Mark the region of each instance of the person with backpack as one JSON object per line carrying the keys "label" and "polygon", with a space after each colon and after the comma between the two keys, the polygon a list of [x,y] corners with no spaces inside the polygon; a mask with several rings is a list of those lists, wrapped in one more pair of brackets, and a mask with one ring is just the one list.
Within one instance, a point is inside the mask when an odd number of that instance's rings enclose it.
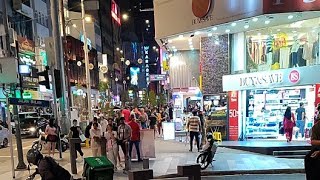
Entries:
{"label": "person with backpack", "polygon": [[53,158],[48,156],[44,157],[43,156],[37,149],[30,149],[27,153],[27,160],[30,165],[35,165],[36,167],[37,165],[36,172],[31,175],[30,179],[34,178],[36,174],[40,175],[42,180],[69,180],[72,178],[70,173],[65,169],[58,164]]}

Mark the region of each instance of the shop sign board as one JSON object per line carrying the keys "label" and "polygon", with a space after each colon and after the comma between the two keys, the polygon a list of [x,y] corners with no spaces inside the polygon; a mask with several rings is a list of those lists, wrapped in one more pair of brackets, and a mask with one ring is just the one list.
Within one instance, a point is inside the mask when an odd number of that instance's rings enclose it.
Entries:
{"label": "shop sign board", "polygon": [[24,37],[18,36],[17,38],[19,47],[19,51],[22,52],[33,52],[34,54],[35,50],[35,46],[34,42]]}
{"label": "shop sign board", "polygon": [[313,85],[320,82],[318,78],[313,77],[320,77],[319,66],[313,66],[311,67],[303,67],[293,68],[278,70],[259,72],[233,75],[227,75],[223,76],[223,91],[247,90],[256,89],[272,88],[287,87],[301,85]]}
{"label": "shop sign board", "polygon": [[320,8],[320,1],[318,0],[264,0],[263,3],[263,11],[265,14],[270,13],[278,13],[291,12],[306,11],[310,11],[319,10]]}
{"label": "shop sign board", "polygon": [[319,83],[315,85],[315,107],[319,106],[317,105],[320,104],[320,83]]}
{"label": "shop sign board", "polygon": [[163,81],[167,80],[167,75],[165,74],[150,74],[150,81]]}
{"label": "shop sign board", "polygon": [[237,141],[238,139],[238,91],[229,91],[228,93],[229,101],[228,99],[229,109],[229,140],[233,141]]}
{"label": "shop sign board", "polygon": [[18,78],[17,73],[18,75],[18,69],[17,60],[14,58],[0,58],[0,84],[9,84],[16,83],[18,82]]}
{"label": "shop sign board", "polygon": [[9,98],[9,104],[14,105],[30,106],[41,107],[48,107],[50,106],[50,102],[48,101],[41,100],[27,99],[13,98]]}

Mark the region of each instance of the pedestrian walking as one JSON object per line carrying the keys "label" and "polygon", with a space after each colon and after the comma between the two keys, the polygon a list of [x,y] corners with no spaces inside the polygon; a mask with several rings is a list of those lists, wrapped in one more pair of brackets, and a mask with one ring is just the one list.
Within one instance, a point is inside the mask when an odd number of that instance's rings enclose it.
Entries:
{"label": "pedestrian walking", "polygon": [[150,129],[153,129],[154,131],[154,137],[156,132],[156,127],[155,127],[157,123],[157,117],[156,108],[154,108],[151,113],[149,118],[150,124]]}
{"label": "pedestrian walking", "polygon": [[295,120],[294,115],[291,111],[291,107],[288,106],[285,112],[283,121],[284,129],[286,136],[287,142],[291,142],[292,140],[293,128],[295,125]]}
{"label": "pedestrian walking", "polygon": [[[73,125],[70,129],[69,135],[70,133],[71,135],[71,137],[74,138],[80,138],[80,134],[82,134],[82,132],[79,126],[78,127],[78,122],[75,118],[73,121]],[[81,156],[81,160],[79,161],[83,161],[83,156],[84,154],[81,148],[81,144],[79,143],[75,143],[75,149],[80,155]]]}
{"label": "pedestrian walking", "polygon": [[305,123],[306,116],[305,115],[306,112],[304,107],[304,103],[301,102],[300,105],[300,107],[296,109],[296,115],[297,119],[296,124],[297,128],[299,128],[299,130],[297,131],[295,135],[296,139],[298,139],[299,133],[301,133],[301,137],[304,138],[305,126],[306,121]]}
{"label": "pedestrian walking", "polygon": [[143,108],[140,109],[140,114],[139,118],[141,125],[142,129],[147,129],[149,125],[148,115],[147,114]]}
{"label": "pedestrian walking", "polygon": [[132,148],[134,144],[136,149],[137,154],[138,162],[142,161],[140,153],[140,127],[138,123],[136,121],[133,114],[132,116],[131,114],[130,120],[131,120],[128,125],[130,126],[132,131],[131,132],[131,137],[129,147],[129,154],[131,158],[132,156]]}
{"label": "pedestrian walking", "polygon": [[163,120],[161,115],[162,113],[161,109],[158,114],[157,112],[157,125],[159,137],[158,135],[159,139],[163,133],[162,124]]}
{"label": "pedestrian walking", "polygon": [[52,157],[54,157],[56,145],[57,139],[58,141],[58,136],[57,129],[54,124],[55,119],[51,118],[49,121],[49,124],[46,126],[45,133],[47,135],[47,139],[46,139],[48,143],[49,146],[48,151],[49,157],[52,153]]}
{"label": "pedestrian walking", "polygon": [[124,155],[127,156],[128,150],[126,146],[126,143],[130,142],[131,134],[131,127],[123,122],[125,121],[124,117],[121,117],[120,120],[120,126],[118,127],[118,131],[117,135],[118,135],[117,143],[121,148],[123,152]]}
{"label": "pedestrian walking", "polygon": [[188,130],[190,134],[190,150],[188,151],[192,152],[193,146],[193,142],[194,138],[195,138],[197,145],[198,152],[200,151],[199,132],[201,132],[201,124],[200,119],[197,115],[197,111],[194,111],[192,112],[193,116],[192,116],[188,119],[187,126]]}
{"label": "pedestrian walking", "polygon": [[101,155],[101,145],[100,143],[101,131],[98,127],[98,123],[96,122],[93,123],[93,127],[94,128],[90,129],[91,145],[92,153],[93,157],[96,157]]}
{"label": "pedestrian walking", "polygon": [[119,155],[119,149],[117,143],[117,132],[112,130],[112,125],[110,124],[107,125],[107,130],[105,136],[105,137],[107,141],[107,154],[108,160],[109,158],[114,165],[116,171],[117,168],[117,164]]}

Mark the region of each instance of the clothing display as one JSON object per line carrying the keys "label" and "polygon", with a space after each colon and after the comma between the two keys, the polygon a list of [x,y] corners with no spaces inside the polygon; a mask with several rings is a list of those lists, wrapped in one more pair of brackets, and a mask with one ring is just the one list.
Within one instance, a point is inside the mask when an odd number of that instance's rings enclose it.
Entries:
{"label": "clothing display", "polygon": [[[253,38],[254,37],[249,36],[247,40],[247,51],[252,61],[255,65],[247,68],[255,68],[253,69],[248,69],[249,72],[256,71],[262,71],[282,69],[298,67],[320,64],[319,51],[319,41],[315,38],[314,34],[308,33],[304,34],[301,36],[295,36],[293,41],[292,37],[284,33],[278,33],[282,35],[278,37],[276,35],[262,36],[257,37]],[[281,36],[285,36],[285,39]],[[265,37],[260,39],[259,37]]]}

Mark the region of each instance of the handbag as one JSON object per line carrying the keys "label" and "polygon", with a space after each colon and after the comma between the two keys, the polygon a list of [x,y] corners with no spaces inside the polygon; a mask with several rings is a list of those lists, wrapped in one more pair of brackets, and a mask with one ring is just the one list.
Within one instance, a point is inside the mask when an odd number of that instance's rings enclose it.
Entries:
{"label": "handbag", "polygon": [[82,142],[86,141],[86,138],[84,134],[82,134],[78,137],[80,138]]}

